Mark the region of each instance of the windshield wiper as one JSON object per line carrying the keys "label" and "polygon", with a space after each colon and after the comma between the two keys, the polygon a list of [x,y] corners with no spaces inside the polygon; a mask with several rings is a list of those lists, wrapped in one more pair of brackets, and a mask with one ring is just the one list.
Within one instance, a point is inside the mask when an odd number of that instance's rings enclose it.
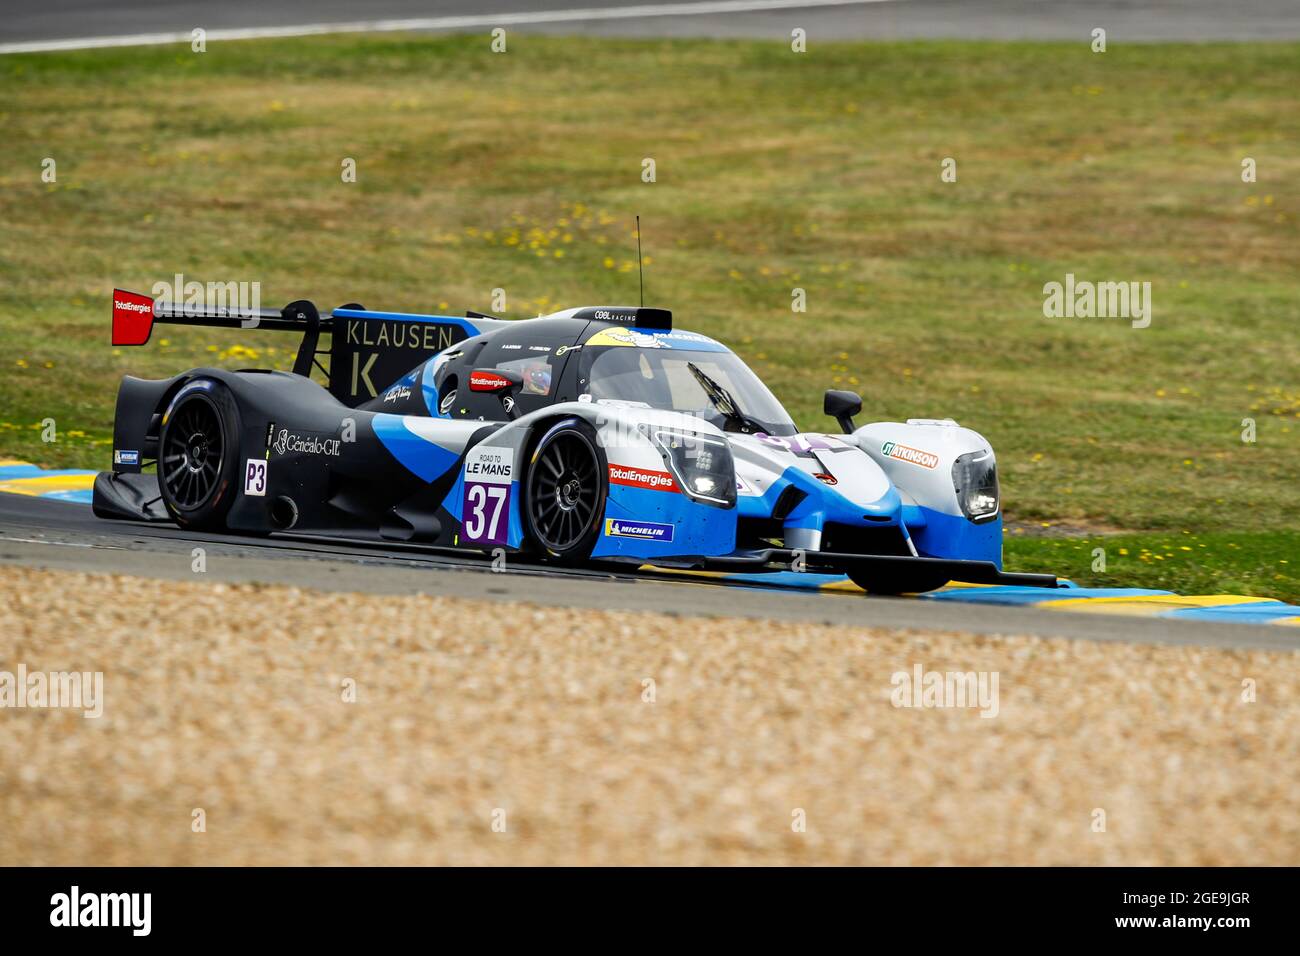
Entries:
{"label": "windshield wiper", "polygon": [[728,391],[721,385],[705,373],[694,362],[686,362],[687,366],[711,402],[727,421],[733,423],[741,432],[766,432],[766,426],[745,414]]}

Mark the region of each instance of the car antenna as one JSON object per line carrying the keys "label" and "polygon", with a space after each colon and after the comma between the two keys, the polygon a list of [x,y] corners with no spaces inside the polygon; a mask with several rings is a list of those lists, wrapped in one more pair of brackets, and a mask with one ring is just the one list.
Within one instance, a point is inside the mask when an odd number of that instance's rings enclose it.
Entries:
{"label": "car antenna", "polygon": [[639,220],[639,214],[636,217],[636,234],[637,240],[638,262],[640,306],[644,307],[644,284],[641,249],[641,236]]}

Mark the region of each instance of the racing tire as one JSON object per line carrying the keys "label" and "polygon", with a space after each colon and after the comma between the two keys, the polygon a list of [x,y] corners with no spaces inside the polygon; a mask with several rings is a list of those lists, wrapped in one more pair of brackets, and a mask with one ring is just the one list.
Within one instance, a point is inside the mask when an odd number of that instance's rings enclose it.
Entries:
{"label": "racing tire", "polygon": [[894,596],[910,593],[922,593],[938,589],[949,582],[949,578],[932,573],[914,572],[910,573],[888,572],[877,572],[863,569],[848,572],[852,581],[870,594],[881,596]]}
{"label": "racing tire", "polygon": [[160,493],[167,511],[178,525],[186,529],[209,531],[225,529],[225,519],[234,501],[238,466],[240,428],[238,410],[230,390],[222,382],[200,379],[186,384],[171,401],[164,415],[160,434],[157,470]]}
{"label": "racing tire", "polygon": [[607,495],[607,460],[592,427],[579,419],[568,419],[553,425],[538,442],[531,457],[525,483],[523,507],[526,536],[550,559],[566,564],[579,563],[588,560],[598,538]]}

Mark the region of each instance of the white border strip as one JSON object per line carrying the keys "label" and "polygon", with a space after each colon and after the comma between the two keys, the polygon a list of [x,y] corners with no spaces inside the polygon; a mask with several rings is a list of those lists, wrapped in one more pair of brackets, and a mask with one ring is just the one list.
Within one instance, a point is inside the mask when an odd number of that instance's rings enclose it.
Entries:
{"label": "white border strip", "polygon": [[[712,0],[703,2],[647,4],[623,7],[574,9],[491,14],[306,24],[289,26],[207,30],[207,41],[220,41],[346,33],[434,30],[454,30],[528,24],[574,22],[789,10],[860,5],[898,1],[894,0]],[[21,42],[0,44],[0,54],[24,53],[169,44],[192,41],[192,31]]]}

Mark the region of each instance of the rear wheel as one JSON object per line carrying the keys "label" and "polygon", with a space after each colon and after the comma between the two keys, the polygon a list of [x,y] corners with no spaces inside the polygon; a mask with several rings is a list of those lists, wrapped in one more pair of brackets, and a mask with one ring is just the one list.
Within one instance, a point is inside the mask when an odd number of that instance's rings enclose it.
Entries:
{"label": "rear wheel", "polygon": [[935,590],[947,584],[948,578],[934,573],[916,572],[909,573],[872,571],[867,569],[849,571],[849,577],[860,587],[869,593],[879,595],[896,595],[908,593],[921,593]]}
{"label": "rear wheel", "polygon": [[180,526],[199,530],[224,529],[226,516],[233,502],[238,442],[237,412],[228,390],[221,383],[201,380],[202,384],[192,382],[180,391],[165,413],[159,444],[158,473],[160,492],[169,513]]}
{"label": "rear wheel", "polygon": [[529,536],[551,557],[565,562],[580,562],[589,557],[597,539],[606,496],[606,466],[593,429],[583,421],[569,420],[553,426],[538,443],[526,477],[525,518]]}

